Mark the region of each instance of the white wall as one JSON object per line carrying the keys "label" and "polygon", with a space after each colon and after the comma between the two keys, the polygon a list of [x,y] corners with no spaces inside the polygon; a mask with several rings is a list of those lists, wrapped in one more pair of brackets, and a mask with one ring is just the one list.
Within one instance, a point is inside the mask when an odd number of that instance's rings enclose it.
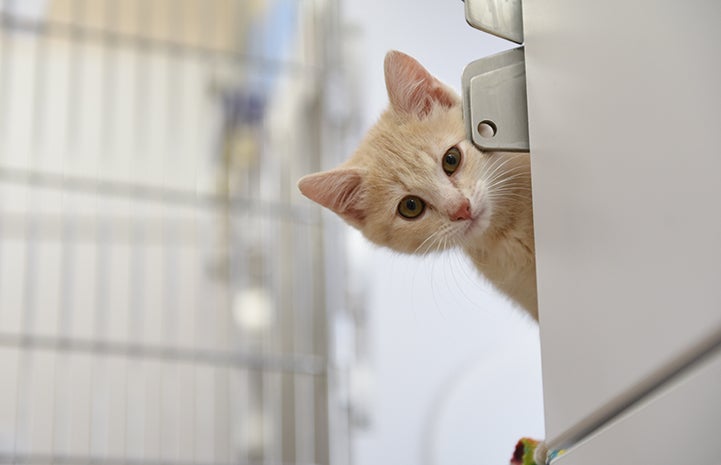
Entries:
{"label": "white wall", "polygon": [[[362,264],[369,272],[371,324],[373,382],[370,429],[355,436],[354,457],[356,465],[420,465],[443,464],[451,465],[507,463],[517,439],[523,436],[543,437],[540,361],[536,326],[479,278],[460,254],[421,259],[397,255],[367,245],[363,239],[354,236],[354,247],[369,251],[356,254],[365,257]],[[365,101],[364,127],[371,126],[387,103],[382,68],[384,54],[391,49],[398,49],[415,57],[444,82],[459,90],[462,69],[470,61],[512,47],[511,43],[482,34],[465,23],[462,1],[420,0],[345,1],[344,13],[347,20],[361,26]]]}

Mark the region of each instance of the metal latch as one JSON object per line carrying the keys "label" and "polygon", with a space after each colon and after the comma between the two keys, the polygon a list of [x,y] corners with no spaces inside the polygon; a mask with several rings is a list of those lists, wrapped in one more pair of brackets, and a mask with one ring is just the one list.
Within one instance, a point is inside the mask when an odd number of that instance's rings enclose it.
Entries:
{"label": "metal latch", "polygon": [[[525,58],[523,46],[472,62],[464,70],[462,80],[464,119],[468,138],[481,150],[494,151],[529,151],[528,122],[525,70]],[[523,43],[523,30],[520,0],[465,0],[466,20],[474,27],[506,39],[519,43]]]}
{"label": "metal latch", "polygon": [[508,40],[521,44],[524,43],[521,0],[464,0],[466,20],[472,27]]}

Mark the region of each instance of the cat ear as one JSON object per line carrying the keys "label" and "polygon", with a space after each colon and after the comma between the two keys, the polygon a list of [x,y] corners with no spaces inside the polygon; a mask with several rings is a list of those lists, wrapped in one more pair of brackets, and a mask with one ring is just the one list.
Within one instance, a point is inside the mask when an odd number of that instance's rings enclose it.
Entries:
{"label": "cat ear", "polygon": [[387,53],[384,63],[385,78],[389,99],[393,108],[398,112],[409,114],[422,118],[428,114],[436,104],[449,108],[460,103],[458,98],[453,91],[434,77],[419,63],[413,58],[399,51],[392,51]]}
{"label": "cat ear", "polygon": [[346,168],[337,168],[332,170],[308,175],[300,179],[298,183],[299,189],[306,197],[331,210],[353,225],[361,227],[366,216],[364,204],[364,187],[362,171],[358,169]]}

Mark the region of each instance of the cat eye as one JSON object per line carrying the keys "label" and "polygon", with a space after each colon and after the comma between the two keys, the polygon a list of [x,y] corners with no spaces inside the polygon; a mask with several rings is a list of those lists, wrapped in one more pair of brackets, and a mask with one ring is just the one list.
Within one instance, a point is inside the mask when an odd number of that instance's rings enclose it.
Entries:
{"label": "cat eye", "polygon": [[407,219],[412,219],[416,218],[422,214],[425,209],[425,202],[417,196],[410,195],[403,198],[400,202],[398,206],[398,213],[403,217]]}
{"label": "cat eye", "polygon": [[444,155],[442,161],[442,167],[445,173],[449,176],[455,172],[459,166],[461,161],[461,154],[460,150],[456,147],[450,147]]}

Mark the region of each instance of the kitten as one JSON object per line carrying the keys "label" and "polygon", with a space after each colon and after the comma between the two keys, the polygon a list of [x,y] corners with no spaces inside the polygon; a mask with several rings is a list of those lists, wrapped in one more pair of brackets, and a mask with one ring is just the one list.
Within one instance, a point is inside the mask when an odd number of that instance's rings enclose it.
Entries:
{"label": "kitten", "polygon": [[337,168],[303,177],[297,185],[304,195],[333,211],[375,243],[403,253],[422,254],[458,247],[464,250],[481,273],[492,283],[529,313],[534,319],[538,319],[537,304],[529,153],[482,153],[465,138],[461,100],[451,89],[432,76],[414,59],[400,52],[392,51],[386,55],[384,66],[386,83],[390,104],[375,126],[371,128],[355,153]]}

